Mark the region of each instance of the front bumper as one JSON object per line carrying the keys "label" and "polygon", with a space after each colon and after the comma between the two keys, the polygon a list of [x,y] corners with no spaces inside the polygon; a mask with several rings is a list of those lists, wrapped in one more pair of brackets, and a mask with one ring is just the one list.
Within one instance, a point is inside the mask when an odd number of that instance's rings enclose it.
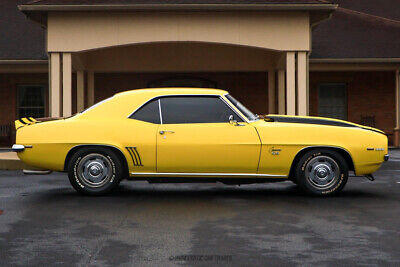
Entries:
{"label": "front bumper", "polygon": [[384,161],[388,161],[389,159],[389,154],[385,154],[387,155],[384,155]]}

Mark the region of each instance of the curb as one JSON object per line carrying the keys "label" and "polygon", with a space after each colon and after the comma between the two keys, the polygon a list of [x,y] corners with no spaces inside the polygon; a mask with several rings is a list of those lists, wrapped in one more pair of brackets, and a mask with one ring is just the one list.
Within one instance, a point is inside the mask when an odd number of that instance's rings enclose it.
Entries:
{"label": "curb", "polygon": [[20,160],[12,159],[1,159],[0,162],[0,170],[17,170],[30,169],[32,168],[28,166],[21,161]]}
{"label": "curb", "polygon": [[5,148],[0,148],[0,170],[10,170],[14,171],[15,170],[22,170],[26,169],[31,170],[36,170],[36,168],[32,167],[29,166],[24,163],[18,158],[16,153],[11,151],[11,149]]}

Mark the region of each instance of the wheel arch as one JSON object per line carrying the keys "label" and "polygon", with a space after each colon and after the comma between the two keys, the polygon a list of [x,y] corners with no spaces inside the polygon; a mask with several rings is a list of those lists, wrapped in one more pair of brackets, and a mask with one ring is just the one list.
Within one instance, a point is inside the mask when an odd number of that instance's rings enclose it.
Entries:
{"label": "wheel arch", "polygon": [[348,165],[349,170],[354,171],[355,171],[354,163],[350,153],[345,149],[341,147],[329,146],[310,146],[302,149],[297,153],[293,161],[292,162],[289,174],[289,178],[293,179],[296,166],[296,165],[301,158],[304,154],[311,150],[318,149],[324,149],[334,151],[339,153],[344,159]]}
{"label": "wheel arch", "polygon": [[64,166],[64,171],[68,171],[68,168],[69,162],[74,154],[78,151],[84,148],[95,148],[102,147],[110,150],[116,153],[116,154],[119,158],[120,159],[124,169],[123,171],[124,173],[124,178],[128,177],[129,176],[129,172],[128,163],[126,158],[122,151],[117,147],[112,145],[102,144],[83,144],[81,145],[77,145],[73,147],[69,150],[65,159]]}

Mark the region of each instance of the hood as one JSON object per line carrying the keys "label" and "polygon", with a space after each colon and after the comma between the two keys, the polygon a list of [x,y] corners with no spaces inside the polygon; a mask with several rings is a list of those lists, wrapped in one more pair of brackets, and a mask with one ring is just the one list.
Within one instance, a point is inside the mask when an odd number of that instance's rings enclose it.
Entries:
{"label": "hood", "polygon": [[366,126],[361,125],[354,123],[341,120],[321,117],[301,116],[278,115],[266,115],[261,118],[268,122],[278,122],[291,123],[312,124],[343,127],[355,127],[376,132],[378,133],[385,134],[382,130]]}

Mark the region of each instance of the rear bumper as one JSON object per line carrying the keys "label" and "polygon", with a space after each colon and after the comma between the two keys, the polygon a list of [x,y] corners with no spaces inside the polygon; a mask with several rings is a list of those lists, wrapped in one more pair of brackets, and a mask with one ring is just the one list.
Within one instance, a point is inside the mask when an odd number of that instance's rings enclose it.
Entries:
{"label": "rear bumper", "polygon": [[384,161],[388,161],[389,159],[389,154],[385,154],[387,155],[384,155]]}
{"label": "rear bumper", "polygon": [[25,148],[25,146],[24,145],[14,144],[11,149],[13,152],[22,152]]}
{"label": "rear bumper", "polygon": [[32,148],[32,145],[26,145],[14,144],[11,149],[14,152],[21,152],[25,150],[27,148]]}

